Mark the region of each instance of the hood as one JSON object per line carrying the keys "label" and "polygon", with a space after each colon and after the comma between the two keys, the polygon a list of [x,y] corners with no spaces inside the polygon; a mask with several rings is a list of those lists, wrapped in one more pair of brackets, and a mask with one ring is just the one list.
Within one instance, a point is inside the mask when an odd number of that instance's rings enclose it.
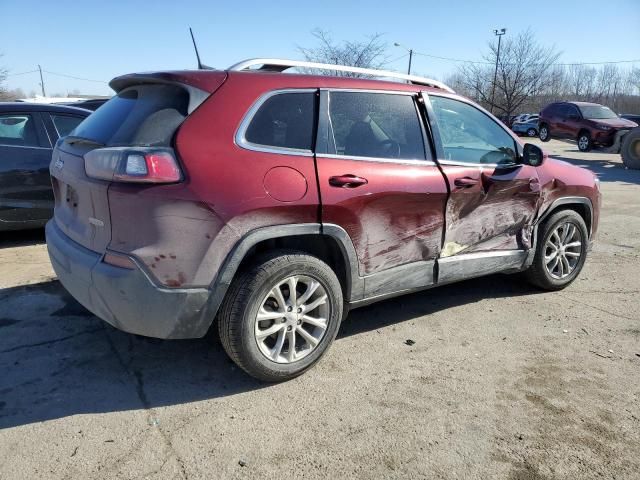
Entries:
{"label": "hood", "polygon": [[620,118],[615,118],[611,119],[588,119],[595,125],[606,125],[615,128],[633,128],[639,125],[634,122],[626,119]]}

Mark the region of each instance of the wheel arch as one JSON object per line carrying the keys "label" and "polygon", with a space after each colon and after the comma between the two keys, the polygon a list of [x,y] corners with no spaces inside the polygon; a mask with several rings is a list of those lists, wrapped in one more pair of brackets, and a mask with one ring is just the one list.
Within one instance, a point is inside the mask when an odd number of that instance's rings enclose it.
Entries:
{"label": "wheel arch", "polygon": [[527,268],[533,263],[537,246],[539,227],[544,224],[545,220],[555,213],[562,210],[572,210],[579,214],[585,222],[590,240],[592,236],[593,214],[593,205],[590,199],[586,197],[565,197],[554,200],[538,218],[534,224],[533,237],[533,242],[526,260],[523,266],[523,270]]}
{"label": "wheel arch", "polygon": [[592,138],[592,134],[591,132],[588,128],[584,127],[581,127],[576,136],[576,140],[578,140],[583,133],[586,133],[590,140]]}
{"label": "wheel arch", "polygon": [[249,232],[239,240],[227,256],[210,288],[211,293],[208,308],[208,316],[213,320],[236,274],[262,253],[276,249],[295,250],[313,255],[321,259],[333,269],[342,286],[344,298],[347,303],[362,297],[365,284],[358,274],[358,262],[354,246],[346,231],[337,225],[314,223],[291,224],[258,228]]}
{"label": "wheel arch", "polygon": [[536,223],[536,229],[551,215],[561,210],[573,210],[580,214],[585,222],[590,238],[592,234],[593,214],[593,205],[590,199],[586,197],[563,197],[552,202],[542,214],[541,214]]}

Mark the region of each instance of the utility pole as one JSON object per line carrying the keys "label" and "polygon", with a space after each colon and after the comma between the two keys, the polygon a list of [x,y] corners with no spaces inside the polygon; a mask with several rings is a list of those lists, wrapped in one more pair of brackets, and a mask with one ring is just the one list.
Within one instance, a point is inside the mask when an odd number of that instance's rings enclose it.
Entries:
{"label": "utility pole", "polygon": [[497,78],[497,73],[499,61],[500,54],[501,38],[506,32],[506,28],[503,28],[499,30],[494,30],[494,35],[498,36],[498,46],[496,60],[492,90],[490,112],[493,113],[495,89]]}
{"label": "utility pole", "polygon": [[41,84],[42,96],[45,97],[46,97],[45,88],[43,77],[42,70],[40,65],[38,65],[41,81],[40,86]]}
{"label": "utility pole", "polygon": [[401,44],[396,42],[395,44],[394,42],[394,46],[402,48],[406,50],[409,54],[409,60],[407,74],[410,75],[411,73],[412,61],[412,57],[414,52],[412,48],[409,48]]}

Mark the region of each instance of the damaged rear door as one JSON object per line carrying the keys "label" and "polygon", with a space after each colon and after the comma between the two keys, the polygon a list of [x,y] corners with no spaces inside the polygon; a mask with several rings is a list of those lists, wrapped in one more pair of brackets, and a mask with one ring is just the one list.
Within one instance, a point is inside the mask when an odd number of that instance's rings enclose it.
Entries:
{"label": "damaged rear door", "polygon": [[536,168],[519,163],[520,147],[514,138],[491,117],[480,109],[460,99],[443,95],[429,94],[424,96],[435,140],[439,163],[448,181],[450,193],[446,208],[443,248],[439,260],[439,282],[447,282],[519,267],[523,262],[530,247],[533,223],[540,204],[540,188]]}

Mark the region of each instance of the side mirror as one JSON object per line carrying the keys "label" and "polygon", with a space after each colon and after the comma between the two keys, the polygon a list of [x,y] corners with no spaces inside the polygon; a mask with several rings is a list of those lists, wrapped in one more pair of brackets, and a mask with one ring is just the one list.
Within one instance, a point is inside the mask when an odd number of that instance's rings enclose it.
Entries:
{"label": "side mirror", "polygon": [[523,148],[522,160],[522,164],[531,166],[536,167],[542,165],[544,158],[544,154],[541,148],[534,144],[526,143]]}

